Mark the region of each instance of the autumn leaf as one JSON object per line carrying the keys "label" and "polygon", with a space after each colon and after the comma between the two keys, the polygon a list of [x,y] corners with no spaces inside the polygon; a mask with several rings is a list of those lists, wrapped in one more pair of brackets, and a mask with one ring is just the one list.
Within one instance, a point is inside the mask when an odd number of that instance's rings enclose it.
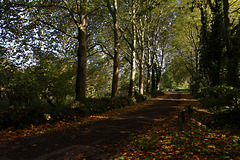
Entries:
{"label": "autumn leaf", "polygon": [[82,159],[84,157],[84,153],[80,153],[82,154],[78,154],[76,157],[75,155],[75,159]]}
{"label": "autumn leaf", "polygon": [[143,159],[147,158],[154,159],[152,158],[161,159],[193,159],[197,160],[202,159],[237,159],[239,154],[239,149],[240,136],[232,135],[228,132],[210,129],[199,120],[205,117],[205,112],[196,112],[192,115],[187,124],[185,124],[185,128],[183,131],[179,131],[177,126],[178,122],[177,116],[177,110],[170,113],[172,114],[160,116],[159,119],[163,119],[163,121],[157,121],[153,125],[142,129],[144,130],[138,130],[136,134],[132,135],[128,141],[130,142],[126,146],[119,148],[119,154],[113,156],[113,158],[119,158],[126,159],[129,157],[133,157],[130,159]]}

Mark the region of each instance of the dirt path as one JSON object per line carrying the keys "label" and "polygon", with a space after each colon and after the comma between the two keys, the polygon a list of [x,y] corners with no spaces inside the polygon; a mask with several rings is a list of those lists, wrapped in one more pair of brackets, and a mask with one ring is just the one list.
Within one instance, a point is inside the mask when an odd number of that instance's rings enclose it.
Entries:
{"label": "dirt path", "polygon": [[108,158],[108,153],[102,151],[102,146],[107,146],[112,145],[113,150],[110,151],[114,153],[114,145],[123,140],[129,137],[128,136],[145,126],[151,125],[151,124],[159,115],[167,113],[179,107],[181,102],[181,93],[179,92],[169,94],[167,98],[165,99],[158,98],[152,99],[153,103],[142,110],[137,112],[122,116],[120,116],[105,120],[96,122],[93,124],[82,126],[76,129],[71,129],[49,133],[44,135],[28,137],[8,142],[0,142],[0,160],[38,160],[75,159],[80,158],[83,153],[87,160],[90,159],[101,159]]}

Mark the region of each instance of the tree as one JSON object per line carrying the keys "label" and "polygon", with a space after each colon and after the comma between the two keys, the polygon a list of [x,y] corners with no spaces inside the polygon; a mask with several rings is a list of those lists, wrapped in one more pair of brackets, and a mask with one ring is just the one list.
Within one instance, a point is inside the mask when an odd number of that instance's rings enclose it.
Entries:
{"label": "tree", "polygon": [[143,86],[144,88],[143,82],[144,84],[143,77],[144,69],[144,65],[145,49],[145,23],[146,17],[144,14],[141,18],[140,16],[139,23],[139,33],[140,49],[141,53],[140,53],[138,58],[139,66],[138,64],[139,70],[139,94],[143,94],[144,93],[144,89]]}
{"label": "tree", "polygon": [[[224,41],[226,48],[226,53],[228,61],[227,66],[227,84],[230,86],[237,87],[238,71],[239,69],[238,64],[240,57],[239,59],[240,56],[238,56],[240,52],[239,50],[240,46],[239,48],[240,25],[240,21],[239,19],[239,23],[234,26],[231,26],[230,22],[229,13],[229,1],[227,0],[223,0],[224,21]],[[233,11],[236,12],[240,9],[238,5],[238,8],[237,8]],[[231,27],[233,28],[231,31]]]}
{"label": "tree", "polygon": [[132,0],[132,16],[131,14],[132,18],[132,39],[131,37],[132,41],[131,50],[132,51],[131,56],[131,66],[130,79],[129,92],[129,96],[133,97],[134,96],[135,86],[135,82],[136,66],[136,6],[134,0]]}
{"label": "tree", "polygon": [[[163,71],[166,56],[170,50],[168,49],[172,47],[171,43],[172,27],[174,23],[174,16],[175,12],[174,8],[176,4],[172,1],[168,1],[168,2],[169,3],[163,2],[156,4],[156,8],[153,8],[150,14],[150,17],[148,21],[150,20],[150,26],[148,36],[150,36],[150,42],[148,42],[148,53],[150,50],[151,56],[146,56],[148,59],[148,63],[147,65],[148,69],[148,73],[151,67],[152,70],[152,78],[151,76],[152,84],[152,90],[159,90],[160,88],[160,82]],[[151,63],[149,63],[149,58],[151,59]],[[149,84],[148,83],[147,88],[149,88]],[[149,77],[148,75],[148,80],[146,81],[149,81]]]}
{"label": "tree", "polygon": [[87,39],[88,31],[87,33],[88,23],[88,15],[92,13],[98,8],[93,5],[92,9],[90,6],[90,2],[85,0],[77,1],[70,1],[64,0],[66,1],[47,1],[49,2],[42,1],[32,2],[26,3],[22,2],[10,2],[5,5],[12,7],[18,6],[22,8],[26,11],[28,11],[29,16],[25,18],[31,22],[37,21],[44,26],[48,26],[51,30],[55,30],[61,33],[65,36],[72,38],[74,43],[78,46],[76,51],[77,63],[77,69],[76,88],[75,86],[76,94],[76,100],[79,101],[85,99],[86,95],[86,66],[87,44]]}
{"label": "tree", "polygon": [[[238,57],[235,51],[239,49],[232,50],[233,44],[237,42],[235,38],[233,42],[230,37],[235,37],[236,33],[236,28],[238,28],[238,24],[234,23],[236,16],[234,12],[240,8],[238,8],[232,13],[231,17],[235,17],[231,19],[232,23],[230,23],[229,6],[229,2],[224,0],[216,0],[214,1],[208,0],[204,6],[200,5],[202,27],[201,34],[201,53],[200,60],[201,68],[203,75],[208,82],[209,86],[213,86],[227,83],[229,85],[236,86],[238,70],[239,70],[238,63]],[[233,11],[234,6],[237,5],[235,1],[231,6]],[[227,70],[227,72],[224,71]]]}
{"label": "tree", "polygon": [[108,9],[112,18],[113,27],[114,37],[114,47],[113,68],[113,73],[112,86],[112,90],[111,97],[113,97],[113,98],[117,96],[118,87],[119,63],[119,51],[120,45],[119,38],[119,34],[118,17],[118,1],[116,0],[113,1],[113,5],[112,6],[109,0],[106,0],[107,6]]}
{"label": "tree", "polygon": [[[136,44],[137,46],[136,25],[137,20],[136,17],[136,12],[137,8],[136,1],[132,0],[133,1],[126,2],[125,4],[126,6],[130,6],[132,7],[128,7],[127,10],[127,11],[131,14],[123,16],[122,14],[122,19],[121,21],[127,22],[121,29],[121,34],[128,47],[130,51],[130,54],[126,53],[125,54],[125,58],[130,64],[130,77],[128,93],[129,96],[132,97],[134,96],[135,86],[136,68]],[[123,46],[121,49],[123,50]],[[132,25],[129,25],[130,24]]]}

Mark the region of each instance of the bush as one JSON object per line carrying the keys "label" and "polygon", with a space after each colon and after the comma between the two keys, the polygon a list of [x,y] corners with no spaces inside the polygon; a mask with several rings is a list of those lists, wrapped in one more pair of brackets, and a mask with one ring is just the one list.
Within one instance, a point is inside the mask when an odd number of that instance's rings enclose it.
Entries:
{"label": "bush", "polygon": [[164,94],[162,91],[158,90],[159,91],[152,91],[148,94],[150,94],[152,98],[157,97],[161,95],[165,95]]}
{"label": "bush", "polygon": [[226,109],[226,107],[230,109],[237,109],[239,108],[240,98],[240,91],[238,88],[230,87],[232,86],[219,85],[221,86],[217,86],[206,88],[203,89],[200,94],[201,94],[203,98],[200,99],[200,101],[204,106],[208,107],[212,110],[217,111],[221,111],[222,109]]}
{"label": "bush", "polygon": [[78,117],[102,113],[107,111],[124,107],[132,105],[149,99],[149,98],[158,96],[164,93],[160,91],[154,91],[149,94],[141,95],[137,94],[133,97],[127,97],[129,96],[114,98],[88,98],[81,102],[74,102],[68,106],[64,105],[59,105],[56,107],[50,106],[49,104],[37,102],[28,107],[13,107],[15,106],[7,107],[0,111],[0,129],[5,129],[9,127],[13,127],[17,129],[23,128],[32,124],[35,125],[39,125],[47,122],[49,123],[58,121],[62,121],[73,120]]}
{"label": "bush", "polygon": [[218,114],[215,114],[213,117],[213,122],[214,122],[212,127],[219,129],[219,128],[222,129],[234,129],[238,131],[240,131],[240,123],[239,125],[240,119],[240,112],[239,110],[237,111],[228,111],[222,112]]}
{"label": "bush", "polygon": [[34,107],[36,108],[30,107],[32,108],[17,108],[13,106],[9,106],[11,107],[7,108],[0,113],[0,129],[5,129],[9,127],[13,127],[17,129],[26,127],[27,126],[32,124],[37,125],[41,124],[46,121],[45,120],[43,113],[45,112],[40,108]]}
{"label": "bush", "polygon": [[145,101],[151,98],[151,95],[150,94],[146,94],[142,95],[138,94],[134,96],[136,97],[135,98],[138,103],[144,101]]}

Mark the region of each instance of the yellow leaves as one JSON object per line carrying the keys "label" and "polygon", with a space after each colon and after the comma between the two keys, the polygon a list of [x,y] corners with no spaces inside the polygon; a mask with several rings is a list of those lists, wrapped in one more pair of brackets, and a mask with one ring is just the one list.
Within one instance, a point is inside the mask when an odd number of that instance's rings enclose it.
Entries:
{"label": "yellow leaves", "polygon": [[193,155],[192,158],[194,160],[200,160],[200,159],[197,155]]}
{"label": "yellow leaves", "polygon": [[168,154],[164,152],[160,152],[161,155],[164,156]]}
{"label": "yellow leaves", "polygon": [[15,107],[13,105],[8,108],[13,109],[15,108]]}
{"label": "yellow leaves", "polygon": [[215,145],[208,145],[207,148],[211,149],[215,149],[216,148]]}
{"label": "yellow leaves", "polygon": [[107,148],[109,146],[105,145],[102,145],[102,148]]}
{"label": "yellow leaves", "polygon": [[[229,133],[212,129],[207,128],[204,123],[199,121],[198,116],[200,115],[193,115],[189,122],[185,127],[185,130],[179,132],[176,126],[177,124],[177,120],[174,116],[175,113],[172,113],[173,115],[169,115],[160,118],[167,118],[162,121],[155,121],[155,122],[153,127],[145,128],[144,131],[138,131],[132,138],[130,144],[120,150],[125,154],[121,155],[125,158],[131,156],[135,159],[136,157],[140,159],[146,159],[144,158],[153,159],[153,158],[160,159],[191,159],[198,160],[206,158],[213,159],[221,159],[221,155],[226,158],[227,157],[234,157],[238,156],[240,149],[239,145],[240,137],[238,136],[234,136]],[[204,117],[205,113],[201,112],[202,113],[201,117]],[[147,137],[151,137],[151,139],[147,139]]]}
{"label": "yellow leaves", "polygon": [[76,157],[75,155],[75,159],[82,159],[84,157],[84,153],[80,153],[82,154],[78,154]]}

